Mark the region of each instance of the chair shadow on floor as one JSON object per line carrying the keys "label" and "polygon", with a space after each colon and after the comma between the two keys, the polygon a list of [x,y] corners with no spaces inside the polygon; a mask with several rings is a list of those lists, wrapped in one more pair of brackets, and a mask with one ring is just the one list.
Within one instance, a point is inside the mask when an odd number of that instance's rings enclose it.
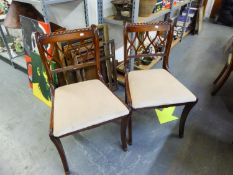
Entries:
{"label": "chair shadow on floor", "polygon": [[[165,142],[162,147],[152,164],[147,174],[153,174],[166,175],[206,175],[213,174],[211,175],[228,174],[232,174],[233,168],[230,163],[233,159],[232,154],[233,156],[232,144],[230,143],[230,139],[233,135],[228,133],[228,140],[222,140],[220,136],[215,136],[218,135],[214,132],[210,134],[201,127],[197,126],[190,128],[187,132],[188,137],[186,137],[183,139],[177,140],[177,137],[175,133],[178,126],[176,126],[172,129],[172,133],[167,137]],[[228,131],[222,132],[227,133]]]}

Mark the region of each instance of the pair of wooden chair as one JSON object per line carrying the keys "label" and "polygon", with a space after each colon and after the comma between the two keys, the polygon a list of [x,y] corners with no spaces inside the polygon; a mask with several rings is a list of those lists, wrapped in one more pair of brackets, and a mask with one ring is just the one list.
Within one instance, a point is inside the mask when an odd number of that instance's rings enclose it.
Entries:
{"label": "pair of wooden chair", "polygon": [[[126,24],[124,30],[124,51],[126,74],[126,99],[127,105],[122,102],[109,90],[102,79],[100,63],[100,48],[102,47],[99,41],[97,28],[93,26],[89,28],[52,33],[49,35],[37,35],[38,48],[46,71],[51,89],[52,101],[52,105],[50,127],[50,138],[55,145],[60,155],[65,172],[69,174],[69,168],[60,138],[85,130],[90,129],[114,120],[121,119],[121,140],[123,150],[127,150],[127,143],[132,145],[132,111],[143,108],[167,107],[176,105],[185,105],[181,118],[180,124],[179,137],[183,136],[185,122],[188,114],[197,101],[196,97],[168,72],[168,61],[173,32],[173,28],[171,24],[167,22],[159,22],[151,24]],[[147,56],[154,58],[158,56],[163,57],[163,69],[157,69],[142,71],[130,71],[130,60],[132,59]],[[87,81],[85,71],[94,66],[96,70],[96,79]],[[67,85],[59,87],[58,79],[63,79]],[[56,68],[51,70],[51,64],[55,62]],[[48,48],[53,51],[51,55],[48,51]],[[128,139],[127,136],[127,126],[128,128]],[[71,79],[72,84],[68,84]],[[149,51],[148,53],[142,51]]]}

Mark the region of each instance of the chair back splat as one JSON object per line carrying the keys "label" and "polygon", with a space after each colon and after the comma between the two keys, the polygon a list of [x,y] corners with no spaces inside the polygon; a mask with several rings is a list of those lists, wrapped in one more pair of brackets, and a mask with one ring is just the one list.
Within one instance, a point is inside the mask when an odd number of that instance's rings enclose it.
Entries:
{"label": "chair back splat", "polygon": [[[181,115],[179,130],[179,136],[183,138],[185,122],[189,112],[197,102],[196,96],[190,91],[172,75],[168,72],[168,65],[169,55],[173,37],[173,26],[171,20],[164,22],[146,23],[126,24],[124,27],[124,65],[126,74],[125,77],[125,85],[126,101],[132,110],[131,115],[133,111],[148,108],[160,108],[185,105],[184,109]],[[137,65],[137,61],[150,60],[158,60],[163,59],[162,65],[163,69],[147,69],[136,71],[132,71],[132,65],[130,65],[132,59],[134,59]],[[130,115],[128,125],[128,130],[129,136],[128,140],[129,144],[132,144],[132,117]]]}
{"label": "chair back splat", "polygon": [[159,57],[163,58],[163,68],[167,70],[168,70],[168,62],[170,50],[172,42],[173,34],[173,26],[169,20],[169,22],[165,21],[166,22],[144,23],[138,23],[132,24],[126,23],[124,27],[124,55],[125,71],[129,73],[129,67],[130,59],[134,59],[136,60],[145,57],[150,57],[154,59],[157,57]]}
{"label": "chair back splat", "polygon": [[56,32],[46,35],[41,35],[37,33],[37,43],[40,55],[44,65],[48,78],[49,84],[54,87],[57,87],[74,83],[87,80],[86,77],[89,77],[90,71],[93,66],[96,68],[96,74],[93,78],[101,78],[100,69],[100,62],[99,39],[96,25],[95,27],[93,24],[91,27],[87,28],[72,30]]}
{"label": "chair back splat", "polygon": [[[104,70],[103,65],[104,61],[113,62],[115,61],[114,52],[114,42],[99,42],[104,39],[100,37],[96,26],[92,25],[91,27],[87,28],[57,32],[45,35],[36,34],[38,49],[46,71],[51,91],[51,98],[52,104],[50,120],[50,128],[49,135],[51,140],[56,147],[61,159],[65,173],[68,174],[70,173],[68,164],[64,150],[60,138],[64,137],[108,123],[117,120],[121,120],[120,134],[123,151],[127,151],[127,128],[129,117],[129,109],[123,102],[112,93],[105,83],[101,74],[101,70]],[[109,79],[112,78],[109,73]]]}

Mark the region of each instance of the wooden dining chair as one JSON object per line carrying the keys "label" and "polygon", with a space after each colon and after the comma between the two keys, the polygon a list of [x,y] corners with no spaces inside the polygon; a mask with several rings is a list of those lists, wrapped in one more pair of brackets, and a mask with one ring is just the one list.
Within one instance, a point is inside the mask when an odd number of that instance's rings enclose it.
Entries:
{"label": "wooden dining chair", "polygon": [[217,93],[223,86],[229,77],[231,73],[233,70],[233,52],[228,55],[227,63],[226,61],[225,65],[222,70],[213,83],[214,84],[213,89],[211,93],[212,96],[216,95]]}
{"label": "wooden dining chair", "polygon": [[[58,151],[62,161],[65,173],[69,174],[69,169],[67,161],[60,138],[82,131],[93,128],[114,120],[121,119],[121,139],[123,151],[127,149],[127,143],[126,136],[129,110],[126,105],[117,98],[107,87],[102,80],[102,76],[100,72],[100,63],[99,40],[96,26],[91,26],[93,27],[74,30],[70,30],[52,33],[48,35],[41,35],[37,34],[37,43],[39,51],[48,79],[51,90],[52,100],[52,104],[50,124],[50,131],[49,135],[51,140],[55,145]],[[96,79],[91,80],[87,80],[85,72],[91,68],[96,67]]]}
{"label": "wooden dining chair", "polygon": [[[183,138],[185,122],[189,112],[192,108],[197,102],[197,98],[183,85],[173,76],[169,73],[168,68],[168,63],[173,34],[173,25],[169,22],[156,22],[154,23],[146,23],[126,24],[124,27],[124,63],[126,75],[125,80],[126,78],[126,101],[128,105],[132,108],[132,112],[144,108],[164,108],[172,106],[178,106],[185,105],[181,116],[179,130],[179,136]],[[137,70],[132,70],[131,65],[133,59],[138,58],[145,58],[148,57],[155,59],[158,57],[162,57],[163,60],[162,65],[163,69]],[[132,144],[132,120],[131,113],[129,121],[129,136],[128,140],[129,144]]]}

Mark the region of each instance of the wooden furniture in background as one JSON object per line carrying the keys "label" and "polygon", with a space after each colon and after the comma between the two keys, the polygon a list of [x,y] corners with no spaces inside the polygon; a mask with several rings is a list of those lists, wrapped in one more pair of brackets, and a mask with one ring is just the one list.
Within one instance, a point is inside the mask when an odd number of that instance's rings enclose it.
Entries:
{"label": "wooden furniture in background", "polygon": [[[179,130],[179,136],[183,138],[185,122],[188,115],[193,106],[197,103],[197,98],[183,85],[174,77],[169,73],[168,68],[169,55],[172,42],[173,32],[173,25],[169,22],[155,22],[157,23],[131,24],[126,24],[124,27],[124,64],[126,75],[126,88],[125,86],[126,100],[127,104],[132,108],[132,112],[144,108],[163,108],[173,106],[185,106],[181,116]],[[129,64],[131,59],[143,57],[150,57],[154,58],[160,56],[163,58],[163,69],[140,70],[132,71],[130,70],[130,66]],[[132,144],[132,121],[131,112],[129,123],[129,144]],[[142,47],[145,51],[148,47],[152,47],[152,52],[148,53],[144,53],[138,52]],[[143,37],[139,37],[139,33],[145,32],[144,33]],[[133,35],[133,39],[129,37]]]}
{"label": "wooden furniture in background", "polygon": [[229,77],[233,69],[233,53],[232,53],[230,54],[229,55],[227,61],[224,67],[218,76],[213,83],[214,85],[214,87],[211,93],[213,96],[217,94],[217,93],[222,87],[225,83]]}
{"label": "wooden furniture in background", "polygon": [[214,3],[211,11],[210,18],[215,18],[219,11],[221,7],[222,1],[223,0],[214,0]]}
{"label": "wooden furniture in background", "polygon": [[100,55],[101,65],[101,69],[103,77],[105,82],[112,91],[117,90],[118,87],[117,76],[116,68],[117,62],[115,58],[115,44],[113,40],[109,40],[109,34],[108,25],[104,24],[100,24],[97,26],[99,34],[100,48],[102,47],[102,49],[100,49],[101,53]]}
{"label": "wooden furniture in background", "polygon": [[227,61],[225,65],[222,70],[213,83],[214,85],[213,89],[211,93],[213,96],[217,94],[217,93],[222,87],[225,83],[229,77],[233,69],[233,35],[227,42],[224,49],[224,52],[227,53],[228,57]]}
{"label": "wooden furniture in background", "polygon": [[[100,53],[99,39],[97,29],[94,25],[90,28],[87,28],[74,30],[70,30],[52,33],[48,35],[41,35],[37,34],[37,42],[40,55],[46,71],[51,90],[52,102],[50,125],[50,131],[49,135],[51,140],[55,145],[60,155],[63,165],[65,173],[69,174],[69,169],[67,161],[60,138],[85,130],[90,129],[114,120],[121,119],[121,139],[123,151],[127,149],[126,133],[128,121],[129,110],[105,85],[101,74]],[[93,67],[95,67],[97,78],[93,80],[87,79],[89,69],[93,70]],[[49,45],[52,50],[52,54],[49,54],[45,48]],[[56,68],[51,70],[51,66]]]}

